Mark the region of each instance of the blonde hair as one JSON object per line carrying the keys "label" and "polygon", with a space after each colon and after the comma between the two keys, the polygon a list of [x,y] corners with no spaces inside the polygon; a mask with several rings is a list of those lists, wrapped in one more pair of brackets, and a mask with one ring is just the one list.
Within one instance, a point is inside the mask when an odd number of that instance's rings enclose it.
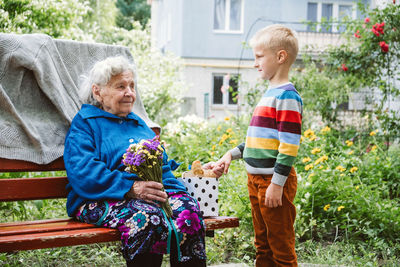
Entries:
{"label": "blonde hair", "polygon": [[83,81],[80,86],[79,95],[80,99],[83,103],[90,104],[100,107],[100,103],[93,97],[92,92],[92,86],[94,85],[103,86],[107,84],[113,76],[120,74],[126,71],[131,71],[134,77],[135,85],[136,88],[136,71],[134,65],[129,62],[125,57],[119,56],[114,57],[109,57],[105,59],[94,64],[87,77],[81,75],[81,80],[83,77]]}
{"label": "blonde hair", "polygon": [[291,29],[279,24],[274,24],[266,27],[258,31],[251,39],[249,43],[252,48],[256,47],[261,46],[265,49],[271,49],[275,51],[281,50],[285,50],[288,54],[289,58],[289,63],[293,64],[297,56],[298,52],[298,42],[295,31],[291,30]]}

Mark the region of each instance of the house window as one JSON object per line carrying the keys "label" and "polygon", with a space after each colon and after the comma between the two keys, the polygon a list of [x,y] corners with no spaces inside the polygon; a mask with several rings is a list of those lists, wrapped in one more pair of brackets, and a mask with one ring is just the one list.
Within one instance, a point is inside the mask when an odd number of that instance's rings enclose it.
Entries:
{"label": "house window", "polygon": [[237,105],[238,83],[238,75],[222,74],[213,74],[213,88],[212,101],[213,105]]}
{"label": "house window", "polygon": [[[352,12],[353,14],[353,7],[350,5],[339,5],[339,10],[338,17],[339,21],[343,21],[343,19],[347,17],[347,18],[351,18],[353,17]],[[343,32],[345,31],[345,27],[341,25],[339,28],[339,32]]]}
{"label": "house window", "polygon": [[312,2],[307,3],[307,19],[310,23],[307,28],[308,31],[335,32],[341,32],[345,30],[345,27],[341,26],[339,27],[337,23],[333,23],[333,21],[340,22],[346,17],[353,19],[357,18],[356,17],[356,10],[354,4],[332,3]]}
{"label": "house window", "polygon": [[218,31],[227,32],[242,32],[243,16],[243,0],[214,0],[214,30]]}
{"label": "house window", "polygon": [[[330,22],[332,20],[333,14],[333,4],[322,4],[321,21]],[[322,26],[321,31],[324,32],[332,32],[332,28],[329,23],[329,25],[320,25]]]}
{"label": "house window", "polygon": [[314,31],[316,28],[316,24],[318,20],[317,12],[318,8],[318,4],[316,3],[308,3],[307,12],[307,19],[310,23],[308,26],[307,30],[310,31]]}

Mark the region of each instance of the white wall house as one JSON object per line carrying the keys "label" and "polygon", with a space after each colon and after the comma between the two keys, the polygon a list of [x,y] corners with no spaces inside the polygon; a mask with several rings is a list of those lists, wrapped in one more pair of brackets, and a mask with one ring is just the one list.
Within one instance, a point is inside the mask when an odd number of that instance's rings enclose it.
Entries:
{"label": "white wall house", "polygon": [[[242,112],[240,102],[245,91],[233,78],[238,75],[244,80],[254,84],[257,80],[258,74],[253,67],[253,57],[251,49],[245,45],[256,31],[268,25],[276,23],[284,24],[295,30],[298,35],[300,50],[299,59],[304,51],[311,48],[313,52],[320,53],[329,45],[337,45],[344,41],[339,38],[339,33],[344,30],[335,25],[325,28],[318,24],[314,27],[305,24],[304,21],[320,22],[326,19],[340,20],[346,16],[356,18],[362,16],[357,10],[357,0],[209,0],[152,0],[152,35],[153,45],[162,51],[170,51],[184,60],[185,68],[184,76],[189,89],[186,93],[183,114],[194,114],[206,118],[221,118]],[[239,93],[239,102],[234,101],[234,95],[226,89],[228,84]],[[364,0],[365,3],[370,4],[370,0]]]}

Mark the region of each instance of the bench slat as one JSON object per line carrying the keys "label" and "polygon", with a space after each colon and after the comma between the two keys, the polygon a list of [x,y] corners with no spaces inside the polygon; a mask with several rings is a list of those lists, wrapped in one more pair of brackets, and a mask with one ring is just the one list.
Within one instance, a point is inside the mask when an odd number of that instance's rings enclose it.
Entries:
{"label": "bench slat", "polygon": [[38,233],[49,232],[62,231],[66,231],[82,229],[95,228],[96,226],[91,224],[83,223],[76,221],[71,220],[73,219],[62,219],[58,220],[57,219],[53,220],[37,221],[37,223],[33,224],[22,222],[18,224],[16,223],[4,224],[0,224],[0,236],[15,235],[20,235]]}
{"label": "bench slat", "polygon": [[39,172],[46,171],[54,171],[65,170],[64,164],[63,157],[61,157],[56,160],[48,164],[43,164],[45,165],[38,164],[31,162],[19,160],[14,160],[2,158],[0,158],[0,172],[20,172],[41,171]]}
{"label": "bench slat", "polygon": [[[19,222],[0,223],[0,252],[6,252],[78,245],[115,241],[121,240],[119,231],[115,229],[103,228],[88,224],[75,221],[69,218],[55,219]],[[0,179],[0,201],[34,200],[39,199],[66,198],[67,194],[66,185],[69,183],[67,177],[41,177],[39,178],[22,178]],[[62,157],[47,165],[41,165],[29,162],[16,160],[12,160],[0,158],[0,172],[20,172],[37,171],[35,172],[65,170]],[[239,226],[239,219],[234,217],[217,216],[219,217],[205,217],[206,233],[207,236],[213,236],[213,231],[217,229],[232,228]]]}
{"label": "bench slat", "polygon": [[[116,241],[120,240],[120,233],[117,229],[100,228],[93,225],[79,222],[69,219],[54,219],[50,220],[5,223],[0,224],[0,252],[8,252],[20,250],[26,250],[77,245],[102,242]],[[225,228],[232,228],[240,226],[238,218],[221,216],[222,217],[209,217],[205,218],[206,230],[209,231]]]}
{"label": "bench slat", "polygon": [[46,248],[69,246],[105,242],[115,241],[120,239],[120,233],[114,229],[102,228],[93,228],[89,230],[87,229],[64,231],[48,232],[22,235],[0,236],[0,252],[8,252],[20,250],[28,250]]}
{"label": "bench slat", "polygon": [[68,182],[67,177],[43,177],[39,178],[32,178],[4,179],[0,179],[0,201],[32,200],[39,199],[64,198],[67,196],[66,186]]}

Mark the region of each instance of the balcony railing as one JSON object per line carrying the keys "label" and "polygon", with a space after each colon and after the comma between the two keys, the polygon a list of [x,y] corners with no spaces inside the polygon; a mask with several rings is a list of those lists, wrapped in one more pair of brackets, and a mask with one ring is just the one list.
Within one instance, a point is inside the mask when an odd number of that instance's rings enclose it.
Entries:
{"label": "balcony railing", "polygon": [[324,52],[324,50],[330,46],[338,46],[345,43],[347,40],[338,33],[311,32],[297,32],[299,45],[299,52],[302,53],[308,52],[315,53],[320,53]]}

